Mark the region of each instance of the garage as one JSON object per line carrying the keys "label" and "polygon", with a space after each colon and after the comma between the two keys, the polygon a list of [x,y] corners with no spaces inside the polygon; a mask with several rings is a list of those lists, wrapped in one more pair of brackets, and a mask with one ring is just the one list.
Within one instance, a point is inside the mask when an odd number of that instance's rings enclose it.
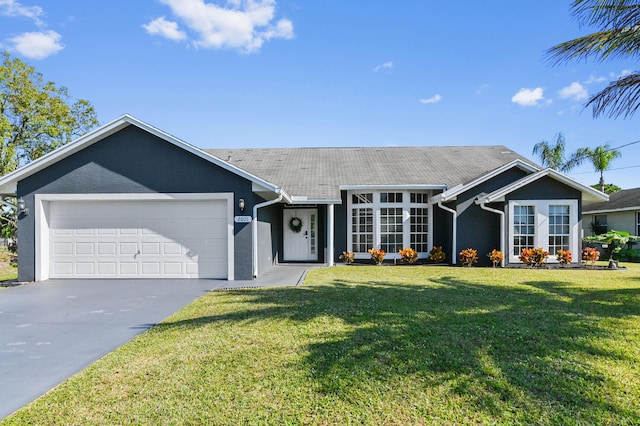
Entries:
{"label": "garage", "polygon": [[198,278],[231,279],[233,273],[230,269],[233,243],[228,196],[221,194],[141,194],[137,196],[126,196],[101,194],[97,199],[87,196],[41,196],[39,201],[40,217],[39,263],[43,278]]}

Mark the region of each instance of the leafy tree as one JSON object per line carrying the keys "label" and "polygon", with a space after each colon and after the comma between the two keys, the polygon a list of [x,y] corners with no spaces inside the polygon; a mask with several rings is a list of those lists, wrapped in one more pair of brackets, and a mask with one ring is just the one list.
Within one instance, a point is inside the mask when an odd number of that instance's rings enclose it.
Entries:
{"label": "leafy tree", "polygon": [[[609,59],[624,58],[636,59],[640,53],[640,1],[635,0],[574,0],[571,7],[571,13],[576,18],[580,25],[595,27],[598,31],[557,45],[548,50],[547,55],[554,64],[575,60],[583,60],[594,59],[598,61],[604,61]],[[585,107],[592,106],[594,118],[607,113],[609,117],[628,117],[635,113],[640,106],[640,72],[636,71],[611,82],[607,87],[589,98]]]}
{"label": "leafy tree", "polygon": [[608,170],[611,162],[613,159],[621,157],[621,152],[615,149],[612,149],[608,143],[607,144],[599,146],[594,149],[584,148],[579,149],[576,153],[578,157],[589,159],[593,166],[595,171],[600,172],[600,176],[599,187],[600,191],[605,192],[605,184],[603,175],[604,171]]}
{"label": "leafy tree", "polygon": [[[81,99],[75,100],[70,97],[66,88],[44,80],[42,74],[19,59],[11,57],[7,52],[0,53],[3,59],[0,69],[0,175],[4,175],[70,141],[74,138],[87,132],[99,124],[93,107],[88,101]],[[0,218],[0,235],[13,236],[15,232],[15,210],[7,211],[4,206]],[[8,199],[7,202],[15,204],[15,200]]]}
{"label": "leafy tree", "polygon": [[[605,184],[604,187],[604,193],[610,195],[621,191],[623,189],[622,188],[614,184]],[[598,184],[591,185],[592,188],[599,190],[601,190],[601,186],[598,182]]]}
{"label": "leafy tree", "polygon": [[45,82],[42,75],[32,67],[4,52],[4,59],[0,68],[0,176],[10,172],[20,166],[49,152],[97,126],[98,122],[93,106],[86,100],[73,100],[69,95],[66,87],[58,87],[52,82]]}
{"label": "leafy tree", "polygon": [[550,143],[546,141],[541,141],[534,145],[533,154],[539,156],[542,166],[551,168],[562,172],[566,172],[579,165],[582,159],[576,154],[574,154],[567,159],[565,157],[565,139],[563,134],[560,132],[555,135],[555,143]]}

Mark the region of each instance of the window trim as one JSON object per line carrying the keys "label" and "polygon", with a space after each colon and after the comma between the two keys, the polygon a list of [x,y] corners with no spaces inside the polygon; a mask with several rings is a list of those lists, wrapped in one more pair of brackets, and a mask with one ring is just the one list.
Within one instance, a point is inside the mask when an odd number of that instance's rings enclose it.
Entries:
{"label": "window trim", "polygon": [[[570,230],[569,239],[569,247],[574,256],[574,259],[578,259],[580,251],[580,221],[578,217],[578,199],[546,199],[544,200],[510,200],[508,203],[508,229],[507,233],[508,245],[507,249],[509,254],[508,257],[510,263],[522,263],[519,259],[513,252],[514,248],[513,238],[514,234],[514,206],[533,206],[535,218],[534,248],[541,247],[548,251],[549,247],[549,205],[569,205]],[[556,257],[550,254],[546,261],[548,263],[557,263]]]}
{"label": "window trim", "polygon": [[[428,214],[427,235],[427,247],[433,247],[433,208],[431,203],[432,191],[419,189],[395,189],[380,189],[372,190],[368,189],[350,190],[346,191],[347,197],[347,250],[353,251],[353,241],[352,220],[353,210],[365,207],[373,209],[373,247],[369,248],[381,248],[381,208],[402,208],[403,247],[411,247],[411,230],[410,213],[412,207],[418,207],[427,209]],[[380,193],[402,193],[402,203],[397,203],[381,202]],[[352,203],[352,195],[362,193],[373,193],[373,201],[370,203]],[[423,193],[427,195],[427,202],[419,203],[411,203],[410,198],[410,193]],[[354,252],[357,259],[367,259],[370,257],[369,253],[358,252]],[[387,259],[399,259],[400,257],[398,253],[387,253]],[[426,258],[429,252],[419,252],[419,257]]]}

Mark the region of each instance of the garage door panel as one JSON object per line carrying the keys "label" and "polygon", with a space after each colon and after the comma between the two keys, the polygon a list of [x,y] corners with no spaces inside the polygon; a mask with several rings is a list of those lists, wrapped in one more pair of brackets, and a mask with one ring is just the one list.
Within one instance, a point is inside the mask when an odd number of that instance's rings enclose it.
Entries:
{"label": "garage door panel", "polygon": [[194,277],[227,278],[228,229],[226,200],[190,201],[165,200],[152,202],[127,200],[123,201],[102,201],[82,202],[52,201],[50,208],[50,277],[73,277],[80,278],[121,277],[125,278],[146,277]]}

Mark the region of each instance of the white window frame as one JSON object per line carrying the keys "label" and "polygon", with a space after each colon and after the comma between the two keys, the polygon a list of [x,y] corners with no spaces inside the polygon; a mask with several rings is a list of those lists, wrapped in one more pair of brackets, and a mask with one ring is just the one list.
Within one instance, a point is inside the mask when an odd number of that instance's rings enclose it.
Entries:
{"label": "white window frame", "polygon": [[[432,197],[432,191],[428,190],[410,190],[388,189],[378,190],[360,189],[347,191],[347,250],[353,251],[353,243],[352,220],[353,210],[364,207],[373,209],[373,247],[369,248],[380,248],[381,244],[381,208],[402,208],[403,224],[403,247],[410,247],[411,243],[411,231],[410,212],[412,207],[418,207],[428,209],[427,247],[433,247],[433,208],[430,202]],[[402,193],[402,203],[384,203],[380,202],[380,193]],[[372,193],[373,203],[352,204],[352,198],[353,194]],[[427,195],[427,201],[423,203],[410,203],[410,193],[422,193]],[[370,253],[354,252],[357,259],[369,259]],[[400,257],[398,253],[387,253],[387,259],[399,259]],[[419,252],[418,255],[422,258],[426,258],[429,252]]]}
{"label": "white window frame", "polygon": [[[534,248],[541,247],[548,251],[549,247],[549,205],[569,205],[570,229],[569,243],[570,251],[574,254],[574,259],[578,258],[580,251],[580,233],[578,215],[578,200],[574,199],[557,199],[555,200],[512,200],[508,202],[508,250],[510,263],[522,263],[519,259],[513,252],[514,248],[513,240],[514,218],[514,206],[534,206],[535,223]],[[545,262],[550,263],[557,263],[556,256],[550,255]]]}

